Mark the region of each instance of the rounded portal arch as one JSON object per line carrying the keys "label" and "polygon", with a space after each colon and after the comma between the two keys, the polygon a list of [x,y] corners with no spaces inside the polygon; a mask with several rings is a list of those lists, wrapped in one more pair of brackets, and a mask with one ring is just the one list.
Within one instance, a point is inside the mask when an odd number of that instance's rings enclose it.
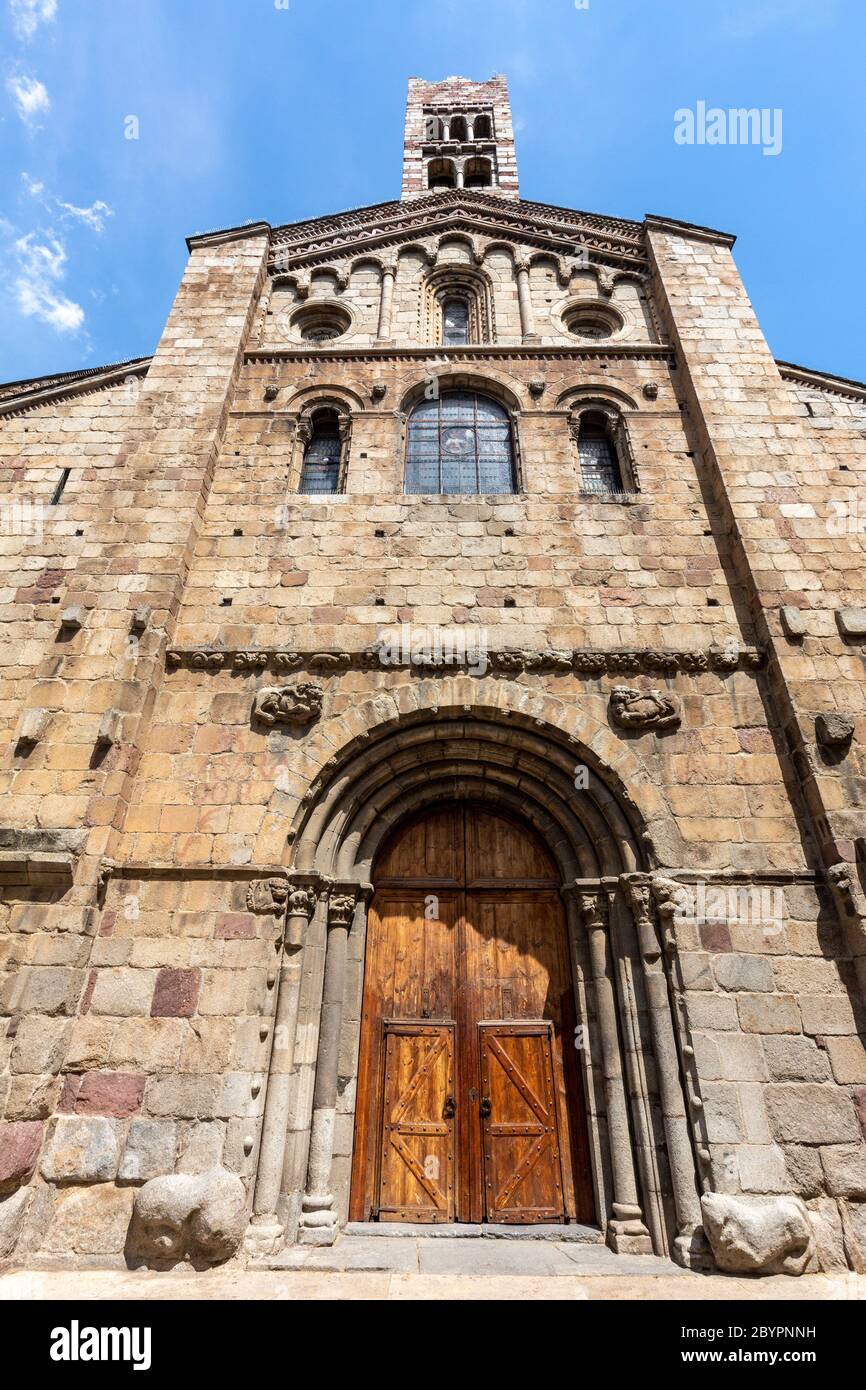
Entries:
{"label": "rounded portal arch", "polygon": [[[538,1087],[545,1088],[544,1038],[574,1027],[574,1055],[583,1096],[571,1138],[585,1134],[594,1221],[610,1246],[620,1252],[672,1254],[684,1264],[703,1257],[695,1155],[683,1094],[668,966],[661,943],[656,894],[672,887],[659,874],[643,817],[618,772],[589,746],[594,741],[612,752],[606,729],[547,695],[515,709],[513,695],[528,693],[507,681],[478,681],[477,705],[429,704],[444,682],[414,680],[398,699],[381,693],[348,716],[355,735],[337,754],[324,754],[338,730],[324,728],[308,752],[320,769],[292,818],[286,944],[275,1011],[275,1029],[288,1038],[317,1036],[314,1057],[307,1041],[299,1059],[291,1041],[274,1054],[268,1086],[255,1205],[259,1220],[283,1201],[307,1242],[329,1243],[348,1216],[353,1155],[358,1156],[355,1125],[365,1059],[361,1038],[370,925],[378,911],[379,872],[390,837],[423,818],[481,813],[489,822],[519,824],[525,841],[542,845],[547,866],[538,883],[515,883],[509,872],[520,856],[506,850],[489,885],[466,876],[433,888],[474,897],[469,915],[484,923],[480,935],[515,948],[515,936],[527,923],[539,941],[565,941],[572,1014],[548,1019],[543,1000],[521,1018],[472,1016],[479,1059],[482,1023],[533,1025],[514,1056],[507,1032],[498,1040],[514,1067],[534,1067]],[[424,1064],[428,1039],[434,1038],[433,1070],[447,1054],[450,1019],[425,1012],[422,998],[419,1018],[397,1017],[394,1049],[401,1049],[414,1026],[417,1056],[404,1057],[405,1069]],[[617,755],[621,775],[645,779],[631,749]],[[362,1181],[362,1207],[381,1174],[381,1150]],[[424,935],[426,894],[410,906],[415,936]],[[492,1074],[482,1070],[469,1080],[464,1066],[463,1096]],[[541,1210],[551,1208],[555,1171],[542,1191]],[[434,1201],[432,1219],[448,1219],[449,1206]],[[397,1212],[403,1199],[388,1189],[388,1205]],[[385,1092],[373,1098],[383,1125]],[[449,921],[439,893],[437,922]],[[379,1009],[379,1042],[385,1038],[385,1014]],[[589,743],[565,731],[582,728]],[[521,1207],[506,1219],[527,1220]],[[657,1160],[666,1145],[668,1163]]]}

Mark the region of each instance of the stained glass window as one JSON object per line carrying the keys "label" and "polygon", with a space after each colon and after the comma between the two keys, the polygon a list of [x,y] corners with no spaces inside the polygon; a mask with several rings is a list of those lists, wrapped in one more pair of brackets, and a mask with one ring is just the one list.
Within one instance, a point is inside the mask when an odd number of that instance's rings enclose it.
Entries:
{"label": "stained glass window", "polygon": [[339,418],[335,410],[321,410],[313,417],[311,437],[305,449],[299,492],[303,494],[335,493],[338,489],[341,449],[341,442],[339,434]]}
{"label": "stained glass window", "polygon": [[409,420],[405,492],[411,494],[509,494],[515,491],[511,421],[507,411],[494,400],[474,392],[449,391],[435,399],[422,401],[415,408]]}
{"label": "stained glass window", "polygon": [[584,492],[605,493],[622,491],[622,483],[616,454],[608,432],[604,425],[584,416],[581,421],[578,438],[578,450],[581,474],[581,487]]}
{"label": "stained glass window", "polygon": [[444,302],[442,310],[443,316],[443,345],[463,345],[469,342],[469,307],[467,301],[461,298],[449,298]]}

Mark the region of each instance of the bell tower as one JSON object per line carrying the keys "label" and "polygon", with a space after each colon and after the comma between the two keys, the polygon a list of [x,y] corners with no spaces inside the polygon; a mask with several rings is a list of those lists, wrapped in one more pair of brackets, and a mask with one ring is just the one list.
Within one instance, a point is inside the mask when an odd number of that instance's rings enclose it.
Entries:
{"label": "bell tower", "polygon": [[519,198],[518,179],[511,110],[506,77],[497,74],[484,83],[453,76],[437,83],[415,78],[409,80],[404,141],[402,199],[410,199],[446,189],[463,187],[506,197]]}

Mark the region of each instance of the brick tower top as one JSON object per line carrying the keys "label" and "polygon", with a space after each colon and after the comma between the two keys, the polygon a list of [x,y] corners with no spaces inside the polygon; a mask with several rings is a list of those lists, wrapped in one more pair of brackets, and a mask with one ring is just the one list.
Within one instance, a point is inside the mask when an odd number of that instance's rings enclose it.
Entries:
{"label": "brick tower top", "polygon": [[488,189],[500,196],[519,197],[518,178],[511,109],[506,78],[500,74],[483,83],[460,77],[451,77],[436,83],[413,78],[409,82],[404,141],[402,199],[409,199],[446,188]]}

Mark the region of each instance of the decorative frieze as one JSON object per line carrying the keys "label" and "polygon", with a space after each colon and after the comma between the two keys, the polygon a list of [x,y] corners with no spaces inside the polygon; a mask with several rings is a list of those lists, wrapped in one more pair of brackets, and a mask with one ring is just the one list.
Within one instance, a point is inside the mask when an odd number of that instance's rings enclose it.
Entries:
{"label": "decorative frieze", "polygon": [[259,914],[270,914],[278,917],[284,912],[289,898],[290,886],[288,879],[272,877],[272,878],[254,880],[248,885],[246,898],[247,910]]}
{"label": "decorative frieze", "polygon": [[[675,650],[654,648],[529,650],[508,648],[488,651],[485,656],[487,670],[499,674],[576,674],[593,677],[609,674],[695,674],[710,671],[726,674],[735,670],[754,671],[764,663],[762,650],[733,643],[726,645],[715,644],[706,649]],[[425,676],[475,662],[474,651],[461,663],[458,654],[427,657],[408,650],[403,655],[388,648],[388,661],[383,660],[383,648],[373,646],[354,651],[249,650],[170,649],[165,656],[169,672],[182,668],[205,671],[229,670],[237,672],[310,670],[324,675],[351,670],[408,669]]]}

